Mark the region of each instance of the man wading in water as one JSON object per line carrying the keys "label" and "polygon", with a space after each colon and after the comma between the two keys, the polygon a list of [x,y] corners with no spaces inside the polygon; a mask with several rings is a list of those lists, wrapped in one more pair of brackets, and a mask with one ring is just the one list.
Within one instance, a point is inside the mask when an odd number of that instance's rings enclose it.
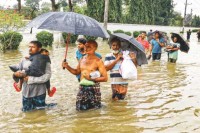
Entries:
{"label": "man wading in water", "polygon": [[[122,77],[119,71],[121,64],[123,60],[123,56],[121,52],[121,43],[119,39],[115,38],[114,37],[111,41],[111,46],[112,52],[106,55],[104,63],[107,71],[110,71],[111,86],[112,90],[112,99],[115,100],[123,100],[125,97],[127,92],[128,86],[128,80],[122,78]],[[137,66],[137,62],[136,55],[132,52],[131,51],[129,55],[135,65],[136,66]],[[127,67],[129,67],[128,65]]]}
{"label": "man wading in water", "polygon": [[[66,68],[68,71],[75,75],[81,74],[81,79],[80,84],[79,91],[77,95],[76,104],[76,109],[79,110],[86,110],[94,108],[100,108],[101,106],[101,97],[100,86],[99,82],[106,82],[108,78],[107,77],[107,73],[104,65],[101,59],[98,58],[95,54],[96,48],[97,50],[98,45],[96,41],[87,41],[87,43],[85,45],[85,51],[86,55],[80,60],[78,65],[76,69],[73,68],[69,66],[70,65],[66,62],[62,62],[62,67]],[[95,77],[94,77],[90,74],[96,72],[99,71],[99,76]]]}

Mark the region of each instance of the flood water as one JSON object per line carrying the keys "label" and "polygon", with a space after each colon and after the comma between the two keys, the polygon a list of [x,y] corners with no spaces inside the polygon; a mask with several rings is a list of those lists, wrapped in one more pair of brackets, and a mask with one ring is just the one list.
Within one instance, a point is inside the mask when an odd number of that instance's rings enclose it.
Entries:
{"label": "flood water", "polygon": [[[149,64],[138,68],[138,80],[130,82],[127,96],[125,100],[116,102],[111,100],[111,90],[109,82],[105,83],[101,83],[102,101],[103,106],[101,109],[82,112],[77,112],[75,109],[76,94],[78,90],[78,83],[76,77],[60,67],[62,62],[65,49],[55,43],[53,48],[49,49],[52,62],[52,72],[51,85],[57,88],[56,94],[51,98],[47,96],[47,103],[57,103],[58,105],[51,109],[42,110],[25,113],[21,112],[22,102],[22,97],[21,93],[15,91],[13,87],[12,73],[9,69],[8,66],[12,64],[17,64],[28,52],[26,41],[30,41],[25,34],[25,40],[20,46],[19,50],[13,51],[9,51],[4,54],[0,53],[0,72],[1,76],[0,81],[0,132],[17,132],[22,133],[33,132],[46,133],[44,132],[73,133],[90,133],[94,132],[103,133],[119,133],[123,132],[132,133],[138,133],[142,132],[146,133],[159,132],[167,133],[178,132],[200,132],[200,59],[200,43],[197,43],[196,34],[193,33],[191,37],[190,50],[188,54],[179,52],[179,58],[176,64],[167,63],[167,53],[162,53],[162,58],[160,62],[154,62],[150,61]],[[76,47],[72,45],[69,49],[68,60],[69,64],[75,67],[77,63],[75,56]],[[110,52],[109,48],[106,42],[99,41],[99,47],[98,52],[105,56],[106,53]]]}

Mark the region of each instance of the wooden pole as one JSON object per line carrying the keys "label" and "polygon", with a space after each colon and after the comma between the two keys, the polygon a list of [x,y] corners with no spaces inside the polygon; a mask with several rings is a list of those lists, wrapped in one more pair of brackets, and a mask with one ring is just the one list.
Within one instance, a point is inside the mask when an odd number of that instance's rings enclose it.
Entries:
{"label": "wooden pole", "polygon": [[[66,49],[64,57],[64,62],[66,62],[66,61],[68,50],[69,45],[70,41],[71,34],[69,32],[68,35],[66,37]],[[65,69],[64,67],[63,69]]]}

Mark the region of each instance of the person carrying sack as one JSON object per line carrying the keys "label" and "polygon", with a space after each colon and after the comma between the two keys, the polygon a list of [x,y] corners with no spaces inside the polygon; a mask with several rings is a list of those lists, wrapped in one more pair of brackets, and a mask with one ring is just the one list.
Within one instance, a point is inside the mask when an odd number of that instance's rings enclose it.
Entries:
{"label": "person carrying sack", "polygon": [[[115,100],[123,100],[125,97],[127,92],[128,86],[128,81],[127,79],[123,79],[121,74],[120,73],[120,67],[122,63],[123,59],[123,55],[120,49],[121,47],[121,43],[119,39],[115,38],[114,37],[111,41],[111,53],[110,53],[106,55],[104,64],[106,68],[107,71],[110,71],[110,76],[112,92],[112,99]],[[133,54],[130,54],[130,57],[134,64],[137,66],[137,62],[135,54],[131,53]]]}

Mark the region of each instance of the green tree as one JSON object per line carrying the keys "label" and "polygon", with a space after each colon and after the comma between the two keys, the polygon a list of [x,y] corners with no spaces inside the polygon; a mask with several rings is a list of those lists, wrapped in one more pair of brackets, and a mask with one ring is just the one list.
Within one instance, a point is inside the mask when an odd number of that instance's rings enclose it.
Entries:
{"label": "green tree", "polygon": [[122,0],[110,0],[109,3],[108,19],[108,22],[113,22],[118,23],[122,22]]}
{"label": "green tree", "polygon": [[26,0],[25,6],[26,4],[27,8],[28,6],[30,10],[30,16],[32,20],[35,16],[36,18],[36,13],[35,12],[39,10],[39,2],[42,0]]}
{"label": "green tree", "polygon": [[195,15],[192,20],[192,22],[191,26],[196,27],[200,27],[200,16]]}
{"label": "green tree", "polygon": [[15,11],[9,10],[0,10],[0,32],[3,34],[0,34],[0,51],[1,49],[4,53],[6,49],[16,49],[19,45],[22,39],[22,35],[16,32],[14,31],[16,31],[20,28],[24,26],[24,22],[22,20],[24,19],[23,16],[18,13],[14,10]]}
{"label": "green tree", "polygon": [[172,0],[164,0],[166,1],[160,0],[130,0],[129,6],[128,9],[128,22],[130,23],[147,24],[152,24],[167,25],[170,23],[172,16],[172,12],[173,8],[172,3],[171,5]]}
{"label": "green tree", "polygon": [[0,27],[0,32],[3,32],[12,31],[10,30],[15,31],[24,26],[24,22],[22,21],[24,18],[23,16],[18,13],[14,10],[15,11],[11,10],[0,10],[0,25],[1,29]]}
{"label": "green tree", "polygon": [[169,25],[174,26],[182,26],[183,18],[182,19],[181,13],[177,12],[173,12],[172,15],[172,17]]}
{"label": "green tree", "polygon": [[51,2],[52,11],[58,11],[61,6],[63,7],[68,5],[67,4],[66,0],[59,0],[56,4],[56,0],[50,0]]}
{"label": "green tree", "polygon": [[40,13],[38,14],[41,14],[46,13],[51,11],[51,7],[50,9],[51,5],[51,3],[45,2],[44,1],[41,5]]}
{"label": "green tree", "polygon": [[21,0],[17,0],[18,2],[18,11],[20,14],[21,10]]}
{"label": "green tree", "polygon": [[87,1],[87,6],[86,15],[87,15],[95,19],[100,22],[103,22],[104,16],[104,1],[102,0],[87,0],[86,3]]}
{"label": "green tree", "polygon": [[52,11],[57,11],[59,6],[60,5],[56,4],[55,0],[50,0],[51,2],[52,7]]}

